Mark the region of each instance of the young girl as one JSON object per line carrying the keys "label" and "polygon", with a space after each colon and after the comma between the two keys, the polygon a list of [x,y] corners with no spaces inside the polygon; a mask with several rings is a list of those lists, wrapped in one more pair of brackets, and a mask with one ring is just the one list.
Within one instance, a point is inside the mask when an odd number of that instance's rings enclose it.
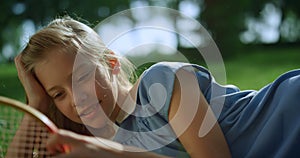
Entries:
{"label": "young girl", "polygon": [[[188,70],[188,64],[178,63],[160,63],[147,70],[135,84],[131,84],[130,79],[135,69],[129,61],[116,55],[105,47],[98,35],[90,28],[79,22],[69,18],[55,19],[49,25],[32,36],[28,44],[16,60],[20,80],[24,86],[28,100],[28,104],[47,114],[61,128],[67,129],[81,134],[98,136],[103,138],[112,139],[125,145],[134,146],[155,152],[163,155],[185,157],[190,156],[194,157],[204,155],[215,157],[230,155],[228,148],[220,127],[216,124],[208,135],[202,138],[198,137],[199,128],[208,108],[207,103],[199,89],[197,79],[191,70]],[[180,85],[181,80],[187,80]],[[186,66],[186,70],[180,68]],[[205,70],[199,67],[198,70]],[[181,106],[185,110],[180,110]],[[169,120],[173,121],[168,124]],[[115,123],[118,124],[117,129]]]}
{"label": "young girl", "polygon": [[[96,138],[80,135],[62,130],[51,138],[48,145],[50,151],[57,153],[61,144],[66,144],[70,146],[71,152],[61,157],[117,157],[121,156],[140,157],[160,157],[164,156],[181,157],[231,157],[271,157],[294,156],[300,155],[298,150],[300,131],[299,105],[295,100],[300,93],[299,78],[300,71],[296,70],[284,74],[273,83],[258,91],[240,91],[236,87],[222,86],[216,83],[210,73],[204,68],[200,66],[186,63],[166,62],[157,63],[145,71],[134,84],[130,83],[134,68],[129,61],[116,55],[105,47],[100,38],[91,28],[70,18],[61,18],[54,21],[31,37],[30,41],[21,54],[16,57],[16,64],[20,80],[25,88],[29,105],[38,109],[49,116],[59,127],[86,135],[92,135],[103,138]],[[207,127],[208,133],[203,135],[199,133],[205,120],[209,121],[213,126]],[[219,117],[215,117],[214,108],[223,108]]]}

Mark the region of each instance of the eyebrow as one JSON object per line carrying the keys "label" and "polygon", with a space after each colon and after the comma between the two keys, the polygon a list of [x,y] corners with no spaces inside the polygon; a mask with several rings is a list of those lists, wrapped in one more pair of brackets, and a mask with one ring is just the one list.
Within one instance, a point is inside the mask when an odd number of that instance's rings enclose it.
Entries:
{"label": "eyebrow", "polygon": [[[86,68],[90,68],[88,64],[86,63],[82,63],[78,66],[77,67],[77,68],[72,70],[72,72],[67,76],[67,80],[72,80],[73,73],[75,73],[76,74],[79,70],[80,72],[80,69]],[[52,91],[54,91],[54,90],[59,88],[59,86],[54,86],[46,90],[47,94],[48,93]]]}
{"label": "eyebrow", "polygon": [[[57,86],[54,86],[46,90],[47,94],[48,93],[57,89],[59,89],[59,86],[55,85]],[[72,79],[72,73],[73,75],[72,71],[67,77],[67,80]]]}

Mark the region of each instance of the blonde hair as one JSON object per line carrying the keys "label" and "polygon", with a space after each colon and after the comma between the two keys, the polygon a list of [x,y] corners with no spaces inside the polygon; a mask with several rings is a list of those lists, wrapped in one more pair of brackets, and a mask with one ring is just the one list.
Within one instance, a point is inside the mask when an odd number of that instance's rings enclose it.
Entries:
{"label": "blonde hair", "polygon": [[[27,45],[22,52],[21,60],[25,67],[26,71],[30,71],[34,74],[34,70],[37,64],[41,61],[47,58],[47,53],[54,52],[49,50],[53,49],[57,49],[61,52],[68,53],[81,54],[86,57],[92,62],[96,65],[101,66],[106,68],[106,74],[109,78],[109,73],[112,68],[109,63],[109,59],[117,59],[121,65],[119,74],[117,76],[117,84],[127,89],[132,88],[132,83],[136,78],[134,65],[128,60],[124,57],[121,57],[116,55],[104,45],[98,34],[91,28],[83,23],[80,22],[69,17],[61,17],[63,18],[58,18],[49,23],[49,25],[40,30],[35,34],[31,37]],[[78,125],[65,117],[55,106],[50,106],[51,108],[48,115],[57,124],[62,128],[66,128],[80,133],[86,134],[85,128]]]}

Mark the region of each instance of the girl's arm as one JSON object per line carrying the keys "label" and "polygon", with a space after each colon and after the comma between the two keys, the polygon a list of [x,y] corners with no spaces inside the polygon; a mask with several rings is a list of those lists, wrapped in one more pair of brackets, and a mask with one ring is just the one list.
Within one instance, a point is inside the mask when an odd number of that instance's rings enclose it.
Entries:
{"label": "girl's arm", "polygon": [[[192,72],[189,72],[181,68],[176,74],[177,77],[174,84],[173,94],[170,105],[169,112],[169,116],[170,124],[188,153],[189,153],[192,158],[201,157],[230,157],[230,152],[227,144],[223,134],[219,125],[218,124],[216,119],[201,91],[196,77]],[[203,123],[204,117],[209,117],[209,121],[214,124],[211,129],[204,129],[209,131],[206,135],[202,137],[198,136],[200,130],[201,125]],[[185,130],[184,127],[188,127]]]}

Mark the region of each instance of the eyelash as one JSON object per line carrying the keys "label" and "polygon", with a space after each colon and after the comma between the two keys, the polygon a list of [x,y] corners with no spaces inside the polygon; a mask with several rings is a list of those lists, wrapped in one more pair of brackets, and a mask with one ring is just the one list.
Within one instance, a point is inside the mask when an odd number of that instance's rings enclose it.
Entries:
{"label": "eyelash", "polygon": [[[91,74],[91,72],[86,72],[88,73],[85,73],[79,77],[77,81],[79,82],[84,81],[89,78],[89,77]],[[60,99],[63,97],[64,93],[65,92],[58,92],[54,94],[52,98],[55,100]]]}
{"label": "eyelash", "polygon": [[64,95],[64,93],[62,92],[57,92],[59,93],[55,93],[55,95],[51,98],[55,99],[58,99]]}

